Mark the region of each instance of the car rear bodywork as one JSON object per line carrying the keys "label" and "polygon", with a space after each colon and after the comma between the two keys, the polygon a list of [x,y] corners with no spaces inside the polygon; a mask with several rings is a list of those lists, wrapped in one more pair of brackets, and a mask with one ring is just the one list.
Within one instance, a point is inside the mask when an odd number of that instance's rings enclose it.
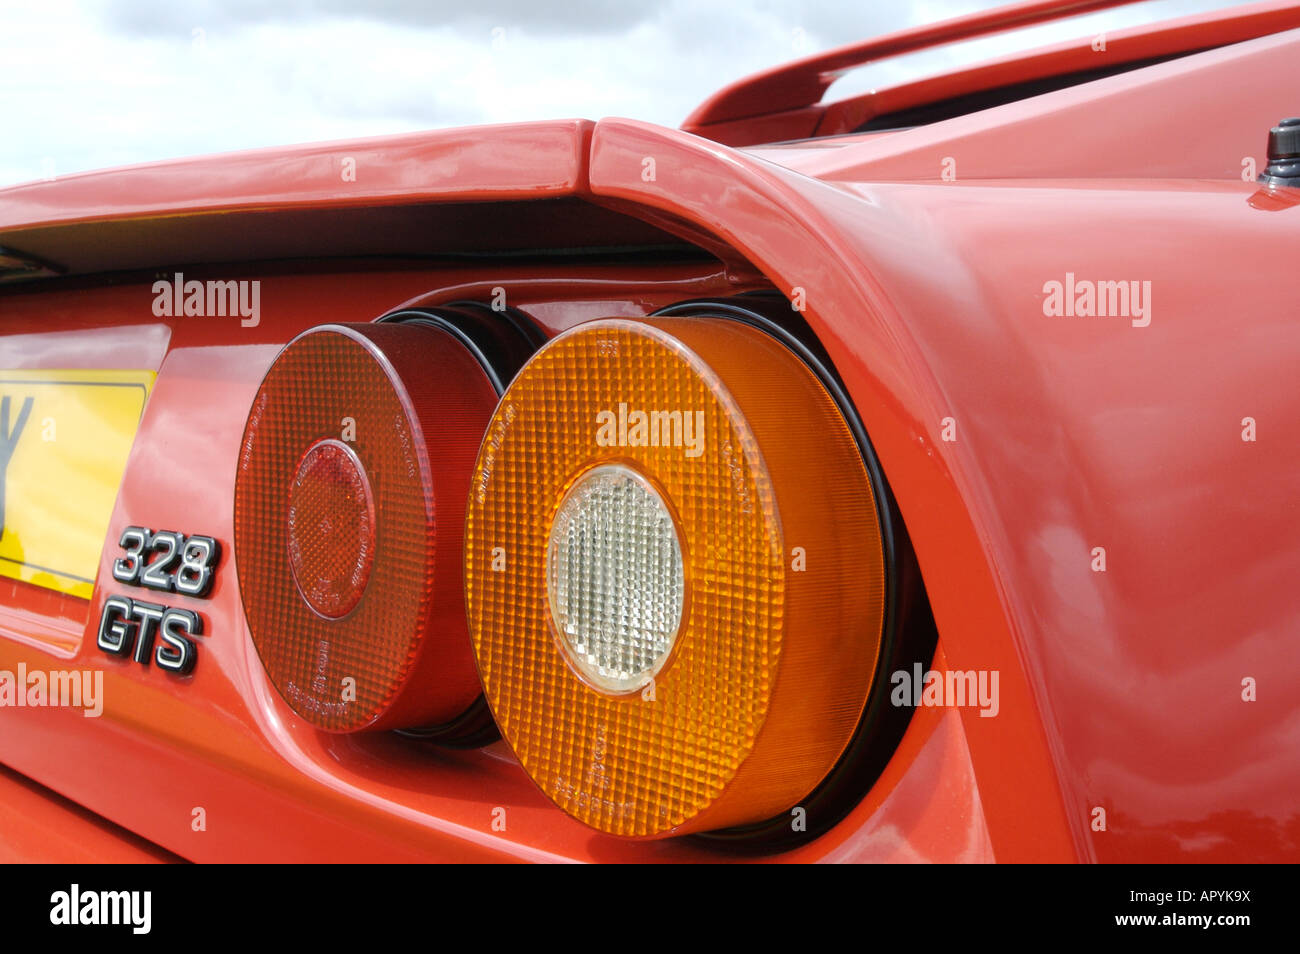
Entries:
{"label": "car rear bodywork", "polygon": [[[297,721],[269,685],[248,634],[232,550],[234,480],[246,415],[266,371],[286,341],[317,324],[370,321],[396,310],[504,297],[550,338],[592,318],[640,318],[681,301],[779,293],[826,351],[871,441],[914,550],[939,638],[931,669],[999,673],[998,709],[918,707],[880,777],[829,833],[775,856],[785,860],[1063,861],[1294,860],[1300,853],[1296,624],[1295,571],[1300,564],[1300,409],[1292,382],[1300,345],[1293,291],[1298,192],[1259,185],[1269,127],[1296,110],[1300,41],[1296,11],[1275,6],[1142,34],[1143,52],[1207,49],[924,126],[762,145],[734,117],[714,142],[707,121],[680,132],[622,119],[521,124],[243,153],[68,177],[0,191],[0,246],[48,275],[0,285],[0,368],[156,372],[126,460],[89,599],[0,577],[0,670],[104,669],[104,713],[94,720],[73,709],[6,708],[0,740],[2,764],[167,851],[191,860],[715,860],[734,856],[707,840],[626,841],[592,832],[548,803],[502,744],[454,752],[390,734],[328,735]],[[205,617],[200,664],[186,680],[102,654],[95,644],[122,529],[131,525],[211,534],[224,548],[210,598],[190,604]],[[153,284],[185,278],[261,281],[260,311],[251,317],[158,317]],[[1144,304],[1112,317],[1053,312],[1050,283],[1137,282]],[[6,828],[17,826],[31,789],[6,785]]]}

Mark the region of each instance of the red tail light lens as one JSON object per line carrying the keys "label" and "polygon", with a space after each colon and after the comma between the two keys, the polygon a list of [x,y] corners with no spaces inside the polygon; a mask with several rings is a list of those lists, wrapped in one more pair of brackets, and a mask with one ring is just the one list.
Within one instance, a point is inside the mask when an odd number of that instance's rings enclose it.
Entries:
{"label": "red tail light lens", "polygon": [[300,595],[315,612],[328,620],[346,616],[359,602],[373,567],[375,544],[375,510],[373,497],[363,464],[346,444],[329,438],[312,445],[303,458],[289,490],[287,531],[290,565]]}
{"label": "red tail light lens", "polygon": [[235,481],[235,549],[241,592],[251,634],[268,676],[288,705],[308,723],[333,732],[422,727],[453,721],[475,703],[481,692],[466,628],[461,570],[464,511],[475,454],[498,395],[476,358],[447,331],[417,324],[325,325],[302,334],[284,349],[264,379],[248,418]]}

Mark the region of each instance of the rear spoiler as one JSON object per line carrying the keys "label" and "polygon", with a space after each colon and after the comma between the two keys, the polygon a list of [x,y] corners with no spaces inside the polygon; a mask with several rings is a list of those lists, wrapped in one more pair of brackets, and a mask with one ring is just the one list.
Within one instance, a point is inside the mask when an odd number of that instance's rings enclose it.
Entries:
{"label": "rear spoiler", "polygon": [[749,77],[722,89],[699,106],[683,123],[683,130],[694,132],[708,125],[810,107],[818,104],[831,84],[846,72],[867,63],[969,39],[1134,3],[1142,0],[1027,0],[1009,5],[920,26],[817,54]]}

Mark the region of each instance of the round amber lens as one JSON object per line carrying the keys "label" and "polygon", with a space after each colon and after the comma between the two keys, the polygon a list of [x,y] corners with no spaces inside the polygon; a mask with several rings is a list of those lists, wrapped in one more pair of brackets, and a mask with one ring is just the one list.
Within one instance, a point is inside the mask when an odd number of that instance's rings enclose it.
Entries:
{"label": "round amber lens", "polygon": [[779,342],[753,327],[719,319],[662,319],[653,323],[611,320],[582,325],[552,340],[522,369],[499,404],[479,453],[466,520],[465,580],[470,629],[484,690],[500,729],[526,771],[554,803],[597,830],[626,836],[654,837],[754,823],[791,809],[832,770],[856,728],[874,679],[884,614],[883,550],[871,484],[854,438],[834,402],[808,367]]}

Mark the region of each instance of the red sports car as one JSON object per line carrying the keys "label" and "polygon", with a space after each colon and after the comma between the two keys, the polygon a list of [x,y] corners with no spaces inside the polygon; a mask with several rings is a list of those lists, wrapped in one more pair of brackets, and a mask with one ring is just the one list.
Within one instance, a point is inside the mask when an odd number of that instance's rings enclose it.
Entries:
{"label": "red sports car", "polygon": [[1296,252],[1300,239],[1299,3],[1268,1],[1088,37],[824,103],[830,83],[855,65],[1118,5],[1115,0],[1030,0],[816,54],[723,88],[676,129],[623,119],[540,121],[255,151],[80,174],[0,190],[0,859],[258,861],[1300,861],[1300,414]]}

